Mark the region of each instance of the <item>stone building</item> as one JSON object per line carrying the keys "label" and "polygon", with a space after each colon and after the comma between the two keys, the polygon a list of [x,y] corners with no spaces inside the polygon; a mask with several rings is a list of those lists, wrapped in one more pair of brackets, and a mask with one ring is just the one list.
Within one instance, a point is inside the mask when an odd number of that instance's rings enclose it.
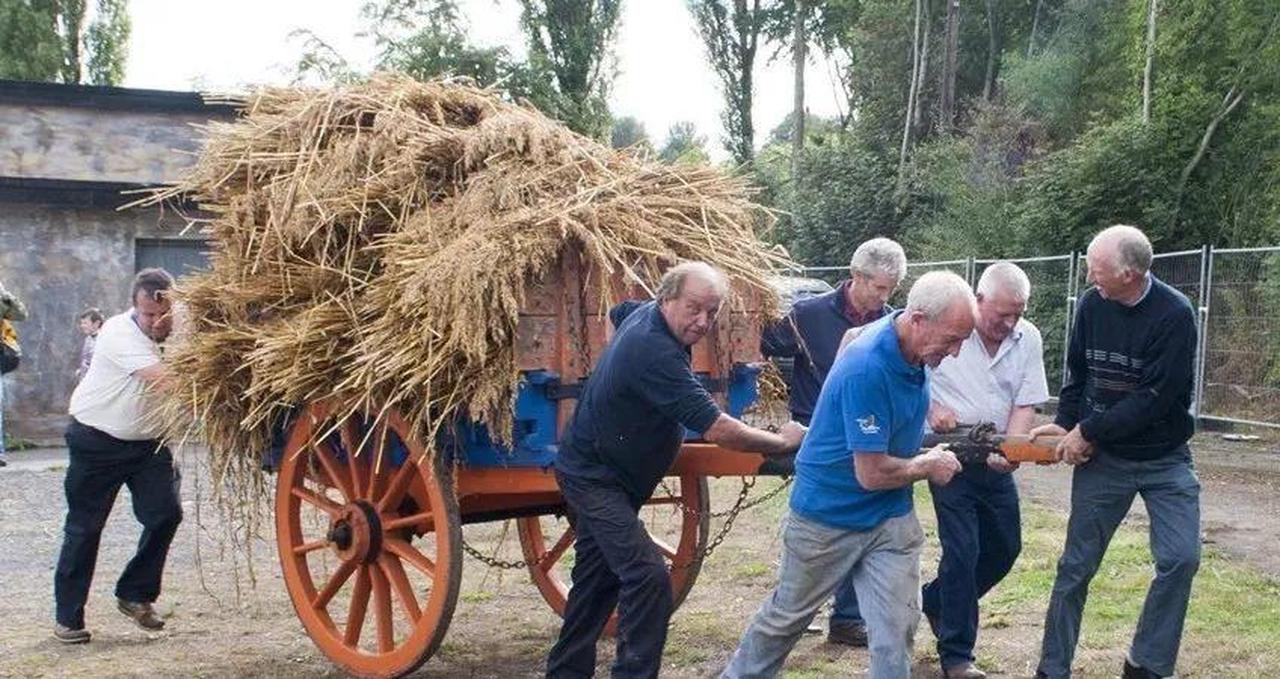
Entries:
{"label": "stone building", "polygon": [[108,316],[127,309],[130,278],[138,269],[160,265],[177,275],[204,264],[204,244],[198,234],[182,233],[187,221],[172,209],[117,209],[137,197],[121,193],[174,180],[192,161],[200,142],[200,124],[234,115],[229,108],[208,105],[195,93],[10,81],[0,80],[0,281],[25,301],[31,318],[18,325],[24,356],[21,368],[5,377],[5,433],[11,437],[38,442],[58,442],[64,424],[82,338],[76,327],[76,317],[85,307],[98,307]]}

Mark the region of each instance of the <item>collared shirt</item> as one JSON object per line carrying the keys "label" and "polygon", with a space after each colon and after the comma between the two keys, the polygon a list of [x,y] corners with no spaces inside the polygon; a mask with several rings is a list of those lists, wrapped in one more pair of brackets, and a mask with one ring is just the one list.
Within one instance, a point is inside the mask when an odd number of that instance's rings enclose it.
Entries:
{"label": "collared shirt", "polygon": [[554,466],[562,473],[585,479],[621,484],[639,504],[648,498],[673,461],[683,440],[683,427],[704,434],[720,415],[720,409],[692,371],[689,348],[681,344],[671,332],[656,302],[645,302],[624,317],[623,309],[610,316],[622,322],[588,379],[561,444]]}
{"label": "collared shirt", "polygon": [[854,467],[854,455],[881,453],[908,459],[919,452],[929,400],[929,377],[922,367],[908,363],[902,353],[894,321],[901,312],[897,312],[868,326],[837,360],[823,386],[810,427],[796,459],[796,479],[790,502],[791,510],[810,520],[849,530],[869,530],[891,518],[909,513],[913,507],[911,486],[884,490],[866,490],[858,483]]}
{"label": "collared shirt", "polygon": [[156,438],[162,433],[160,423],[155,419],[146,384],[136,373],[161,361],[160,347],[137,326],[131,310],[109,318],[99,332],[95,348],[95,355],[87,371],[71,396],[69,414],[81,423],[122,440],[147,440]]}
{"label": "collared shirt", "polygon": [[1136,306],[1146,299],[1152,288],[1152,274],[1148,271],[1144,276],[1144,289],[1142,295],[1137,300],[1130,304],[1125,304],[1125,306],[1134,307]]}
{"label": "collared shirt", "polygon": [[785,319],[766,328],[762,334],[761,351],[765,357],[791,357],[795,359],[789,390],[789,408],[794,419],[807,423],[813,413],[820,390],[835,359],[837,350],[846,331],[878,320],[892,310],[887,305],[859,315],[848,302],[847,291],[852,282],[846,279],[830,292],[797,301]]}
{"label": "collared shirt", "polygon": [[993,422],[1001,433],[1006,431],[1010,413],[1014,407],[1036,405],[1046,402],[1049,396],[1043,360],[1043,341],[1038,329],[1023,317],[998,348],[994,357],[988,353],[981,337],[976,328],[963,343],[958,356],[945,358],[931,373],[931,399],[955,411],[959,423]]}

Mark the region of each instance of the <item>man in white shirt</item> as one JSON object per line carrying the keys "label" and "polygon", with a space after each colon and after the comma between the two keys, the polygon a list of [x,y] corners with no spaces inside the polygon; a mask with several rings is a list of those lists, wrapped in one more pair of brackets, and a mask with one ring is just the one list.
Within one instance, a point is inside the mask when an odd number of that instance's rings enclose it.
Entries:
{"label": "man in white shirt", "polygon": [[144,529],[136,553],[119,578],[115,589],[118,609],[146,631],[162,630],[164,624],[151,607],[159,595],[164,564],[182,515],[179,495],[180,477],[169,449],[162,444],[160,426],[155,417],[154,391],[167,385],[171,373],[161,361],[160,345],[172,330],[170,291],[174,279],[162,269],[145,269],[135,276],[131,293],[133,308],[104,322],[90,367],[72,395],[69,410],[72,419],[66,433],[70,459],[65,484],[68,510],[55,578],[56,619],[54,638],[65,643],[85,643],[91,639],[84,623],[84,613],[102,531],[121,486],[128,485],[135,514]]}
{"label": "man in white shirt", "polygon": [[[978,600],[1008,573],[1021,549],[1019,500],[1011,473],[1018,465],[992,454],[983,465],[965,465],[946,487],[930,483],[942,549],[937,578],[923,588],[922,607],[935,634],[944,678],[980,679],[986,675],[973,664],[978,621]],[[928,422],[933,431],[949,431],[961,423],[993,422],[1000,433],[1025,434],[1031,429],[1035,406],[1048,400],[1042,341],[1038,328],[1022,317],[1030,291],[1030,280],[1020,268],[1009,262],[997,262],[984,270],[977,287],[979,321],[956,357],[944,360],[931,374],[931,404]]]}

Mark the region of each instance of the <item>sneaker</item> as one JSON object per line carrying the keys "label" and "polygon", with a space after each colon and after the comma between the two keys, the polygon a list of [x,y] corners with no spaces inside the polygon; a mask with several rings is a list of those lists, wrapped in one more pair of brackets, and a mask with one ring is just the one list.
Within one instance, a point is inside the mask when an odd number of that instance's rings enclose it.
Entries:
{"label": "sneaker", "polygon": [[1140,666],[1133,664],[1127,658],[1125,659],[1122,674],[1122,679],[1162,679],[1162,675]]}
{"label": "sneaker", "polygon": [[827,642],[835,644],[864,648],[868,646],[868,636],[865,624],[856,623],[831,624],[828,631]]}
{"label": "sneaker", "polygon": [[117,598],[118,610],[131,619],[141,628],[148,631],[157,631],[163,629],[165,624],[154,611],[152,603],[132,602]]}
{"label": "sneaker", "polygon": [[942,668],[943,670],[943,679],[985,679],[986,673],[979,669],[971,662]]}
{"label": "sneaker", "polygon": [[83,628],[75,629],[59,624],[55,623],[53,634],[54,638],[60,642],[66,644],[80,644],[89,642],[91,639],[91,633]]}

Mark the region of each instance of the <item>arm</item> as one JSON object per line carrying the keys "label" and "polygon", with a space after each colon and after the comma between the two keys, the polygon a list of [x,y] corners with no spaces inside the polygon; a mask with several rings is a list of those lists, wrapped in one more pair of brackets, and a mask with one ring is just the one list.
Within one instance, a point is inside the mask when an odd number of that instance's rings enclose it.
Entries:
{"label": "arm", "polygon": [[1027,405],[1029,406],[1016,406],[1011,409],[1008,421],[1006,427],[1006,433],[1010,435],[1021,435],[1028,434],[1031,430],[1035,415],[1035,406]]}
{"label": "arm", "polygon": [[133,375],[143,380],[150,389],[159,389],[167,387],[172,380],[173,374],[171,370],[163,363],[157,363],[134,371]]}
{"label": "arm", "polygon": [[1164,418],[1193,379],[1196,332],[1194,317],[1189,309],[1168,318],[1154,334],[1155,339],[1147,350],[1140,380],[1135,389],[1104,412],[1093,414],[1079,422],[1080,432],[1087,441],[1094,443],[1105,443],[1124,439]]}
{"label": "arm", "polygon": [[1083,297],[1077,308],[1068,347],[1067,363],[1069,370],[1068,379],[1061,389],[1055,424],[1063,430],[1070,430],[1078,423],[1082,399],[1087,377],[1087,363],[1084,352],[1085,330],[1084,301]]}
{"label": "arm", "polygon": [[790,423],[778,434],[751,427],[722,412],[712,425],[702,436],[705,440],[729,449],[768,454],[789,454],[797,450],[802,439],[805,429],[796,423]]}
{"label": "arm", "polygon": [[887,490],[908,486],[917,481],[927,479],[942,485],[948,483],[953,475],[960,470],[960,464],[953,454],[942,446],[938,446],[923,454],[910,458],[899,458],[883,453],[856,452],[853,454],[855,475],[859,485],[868,490]]}

